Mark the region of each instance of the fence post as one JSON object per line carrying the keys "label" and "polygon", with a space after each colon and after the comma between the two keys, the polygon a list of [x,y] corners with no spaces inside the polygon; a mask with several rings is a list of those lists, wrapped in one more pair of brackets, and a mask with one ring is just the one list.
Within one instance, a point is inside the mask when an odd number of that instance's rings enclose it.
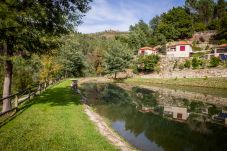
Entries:
{"label": "fence post", "polygon": [[39,82],[39,86],[38,89],[40,95],[41,93],[41,84]]}
{"label": "fence post", "polygon": [[29,88],[29,99],[30,101],[31,93],[31,88]]}
{"label": "fence post", "polygon": [[18,95],[16,95],[15,100],[15,106],[16,110],[18,107],[18,103],[19,99]]}

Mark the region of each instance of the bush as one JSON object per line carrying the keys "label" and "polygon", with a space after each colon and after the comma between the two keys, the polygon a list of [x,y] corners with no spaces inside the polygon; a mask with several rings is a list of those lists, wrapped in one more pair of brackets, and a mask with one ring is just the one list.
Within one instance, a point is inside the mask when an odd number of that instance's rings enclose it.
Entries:
{"label": "bush", "polygon": [[184,67],[189,69],[191,66],[191,61],[190,60],[186,60],[184,64]]}
{"label": "bush", "polygon": [[221,60],[220,59],[216,57],[212,57],[210,60],[210,67],[216,67],[220,64]]}
{"label": "bush", "polygon": [[219,40],[218,44],[226,44],[227,43],[227,39],[223,39]]}
{"label": "bush", "polygon": [[200,65],[202,69],[203,69],[207,67],[207,61],[205,59],[201,59],[203,60],[200,60]]}
{"label": "bush", "polygon": [[221,24],[220,20],[215,20],[211,21],[212,22],[208,25],[208,29],[211,30],[219,30],[221,25]]}
{"label": "bush", "polygon": [[194,30],[197,31],[197,32],[206,30],[206,25],[203,23],[195,23],[194,26]]}
{"label": "bush", "polygon": [[193,58],[192,61],[192,65],[193,69],[195,69],[199,67],[200,65],[200,60],[197,58]]}
{"label": "bush", "polygon": [[155,71],[156,67],[157,68],[159,60],[160,60],[160,57],[157,55],[150,55],[146,56],[140,56],[137,63],[138,67],[139,72],[140,71],[151,72]]}
{"label": "bush", "polygon": [[182,63],[180,64],[179,64],[178,68],[181,70],[185,69],[184,68],[184,64]]}
{"label": "bush", "polygon": [[210,48],[208,44],[205,49],[206,50],[208,50]]}

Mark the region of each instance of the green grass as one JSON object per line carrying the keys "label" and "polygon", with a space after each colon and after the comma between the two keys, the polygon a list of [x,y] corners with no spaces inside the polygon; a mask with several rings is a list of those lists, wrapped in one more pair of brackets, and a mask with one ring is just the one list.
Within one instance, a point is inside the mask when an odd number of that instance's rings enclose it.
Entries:
{"label": "green grass", "polygon": [[227,89],[227,78],[178,78],[172,79],[174,78],[168,79],[158,79],[152,78],[148,79],[142,78],[131,78],[133,79],[128,79],[125,81],[126,83],[143,84],[147,85],[154,84],[174,85],[185,86],[191,86],[213,88],[218,88]]}
{"label": "green grass", "polygon": [[107,140],[100,134],[94,124],[89,120],[88,116],[84,113],[83,106],[79,101],[80,97],[71,90],[69,86],[71,81],[67,80],[49,89],[40,96],[36,97],[32,101],[28,102],[22,106],[17,114],[9,121],[5,123],[0,128],[0,150],[3,151],[30,151],[34,150],[45,151],[62,151],[66,150],[68,151],[75,150],[86,151],[93,150],[91,151],[110,150],[117,150],[113,145],[109,144]]}

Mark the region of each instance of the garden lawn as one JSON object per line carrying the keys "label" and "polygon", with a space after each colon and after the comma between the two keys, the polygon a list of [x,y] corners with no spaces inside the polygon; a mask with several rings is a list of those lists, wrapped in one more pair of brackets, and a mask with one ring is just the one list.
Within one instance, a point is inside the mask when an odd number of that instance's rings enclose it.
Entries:
{"label": "garden lawn", "polygon": [[126,83],[141,84],[145,85],[156,84],[172,85],[185,86],[199,87],[216,88],[227,89],[227,79],[226,77],[218,78],[174,78],[164,79],[148,78],[137,78],[139,77],[135,78],[128,79],[125,81]]}
{"label": "garden lawn", "polygon": [[0,151],[31,151],[35,150],[44,151],[74,151],[78,150],[82,151],[86,151],[93,150],[91,151],[110,150],[117,150],[113,145],[109,144],[107,140],[100,134],[94,125],[89,119],[84,111],[83,106],[80,102],[80,96],[71,90],[69,86],[71,81],[67,80],[47,90],[40,96],[38,96],[29,102],[21,106],[19,111],[11,120],[0,127]]}

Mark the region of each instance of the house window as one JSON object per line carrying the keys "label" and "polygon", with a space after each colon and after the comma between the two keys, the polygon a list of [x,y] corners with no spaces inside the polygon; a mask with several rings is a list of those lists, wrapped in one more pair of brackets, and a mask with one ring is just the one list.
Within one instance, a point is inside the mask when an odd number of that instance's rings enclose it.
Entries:
{"label": "house window", "polygon": [[185,51],[185,46],[180,46],[180,51]]}
{"label": "house window", "polygon": [[177,113],[177,119],[182,119],[182,114],[181,113]]}

